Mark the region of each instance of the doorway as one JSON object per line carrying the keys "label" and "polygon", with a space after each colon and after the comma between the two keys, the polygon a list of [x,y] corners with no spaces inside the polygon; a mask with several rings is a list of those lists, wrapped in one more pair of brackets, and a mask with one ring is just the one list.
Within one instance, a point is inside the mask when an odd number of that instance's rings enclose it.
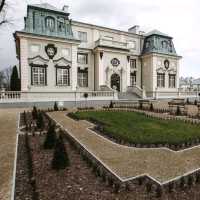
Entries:
{"label": "doorway", "polygon": [[116,74],[112,74],[111,77],[111,88],[114,89],[115,89],[120,92],[120,76],[119,75],[115,73]]}

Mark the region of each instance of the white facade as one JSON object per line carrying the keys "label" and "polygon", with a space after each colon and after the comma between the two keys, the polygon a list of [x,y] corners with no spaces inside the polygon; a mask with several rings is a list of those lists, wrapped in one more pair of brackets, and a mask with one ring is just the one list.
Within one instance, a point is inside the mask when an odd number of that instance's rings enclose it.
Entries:
{"label": "white facade", "polygon": [[[21,87],[21,91],[34,92],[41,92],[45,91],[52,92],[79,91],[99,91],[104,90],[108,91],[114,89],[120,92],[136,92],[135,87],[139,90],[145,90],[147,96],[153,96],[155,91],[164,92],[177,92],[179,83],[179,61],[180,57],[175,54],[168,54],[156,52],[144,52],[144,46],[147,43],[146,38],[157,37],[165,37],[171,48],[173,44],[168,36],[155,32],[148,36],[138,32],[135,26],[127,32],[75,21],[70,21],[73,37],[69,38],[57,37],[52,35],[39,34],[29,31],[19,31],[15,33],[17,50],[20,63]],[[46,8],[49,14],[52,7],[46,4],[41,4],[41,6],[31,6],[32,9],[37,9],[44,12]],[[49,45],[56,49],[52,58],[49,57],[46,49]],[[166,61],[169,66],[165,65]],[[41,71],[39,68],[41,65]]]}

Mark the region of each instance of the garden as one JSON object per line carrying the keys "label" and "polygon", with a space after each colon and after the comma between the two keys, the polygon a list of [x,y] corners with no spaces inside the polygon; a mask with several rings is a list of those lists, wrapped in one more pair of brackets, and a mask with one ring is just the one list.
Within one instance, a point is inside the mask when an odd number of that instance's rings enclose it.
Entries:
{"label": "garden", "polygon": [[75,119],[86,120],[93,122],[97,125],[95,128],[106,136],[116,140],[126,142],[132,144],[137,144],[146,145],[155,144],[153,145],[161,144],[176,145],[189,142],[194,141],[198,142],[200,138],[200,124],[195,124],[185,123],[184,121],[172,120],[166,120],[146,117],[143,113],[132,112],[118,111],[119,112],[111,111],[89,111],[85,112],[81,111],[81,112],[72,113],[68,115]]}

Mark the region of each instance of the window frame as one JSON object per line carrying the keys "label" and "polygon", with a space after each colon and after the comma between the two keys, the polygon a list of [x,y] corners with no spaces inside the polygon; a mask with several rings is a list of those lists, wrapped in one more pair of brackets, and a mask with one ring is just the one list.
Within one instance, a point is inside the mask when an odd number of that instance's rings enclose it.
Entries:
{"label": "window frame", "polygon": [[[86,53],[78,53],[77,56],[77,63],[80,64],[87,65],[88,63],[88,54]],[[84,56],[82,55],[86,56],[85,63],[84,62],[80,62],[79,57],[79,55],[80,55]]]}
{"label": "window frame", "polygon": [[[176,75],[175,74],[169,74],[169,88],[176,88]],[[173,79],[171,79],[173,77]],[[172,85],[171,83],[173,83]],[[173,82],[172,81],[173,81]]]}
{"label": "window frame", "polygon": [[[87,42],[88,40],[87,32],[82,31],[78,31],[78,36],[79,40],[81,40],[83,42]],[[81,34],[85,35],[85,38],[81,36]]]}
{"label": "window frame", "polygon": [[130,74],[130,86],[135,86],[137,81],[137,75],[136,71],[132,72]]}
{"label": "window frame", "polygon": [[[165,73],[157,73],[157,87],[160,88],[165,88]],[[163,79],[162,80],[162,78],[163,78]]]}
{"label": "window frame", "polygon": [[[87,88],[88,86],[88,68],[84,69],[85,70],[80,69],[80,68],[79,66],[77,73],[77,82],[79,87],[82,88]],[[82,77],[80,77],[80,75],[81,73]],[[86,77],[83,76],[86,75]],[[86,84],[84,84],[85,81]]]}
{"label": "window frame", "polygon": [[[65,66],[59,66],[57,65],[55,66],[56,70],[56,86],[68,86],[72,85],[70,83],[70,69],[71,67],[69,65]],[[59,75],[58,70],[62,70],[62,75],[61,73],[62,77],[62,81],[61,82],[63,83],[58,83],[59,80],[57,79],[59,79],[58,75],[58,73]],[[64,82],[64,75],[63,71],[65,70],[67,71],[66,76],[66,85]]]}
{"label": "window frame", "polygon": [[[31,68],[31,85],[34,86],[46,86],[47,84],[47,65],[40,65],[34,64],[30,64]],[[41,72],[39,72],[39,69],[43,69],[44,70],[43,75],[44,73],[44,81],[42,84],[40,78]],[[38,74],[37,80],[38,78],[37,84],[34,79],[34,74]],[[36,73],[34,72],[34,68],[37,68],[38,70],[38,72]]]}
{"label": "window frame", "polygon": [[[51,16],[47,16],[45,19],[45,27],[52,32],[54,31],[56,26],[55,22],[55,18]],[[50,19],[52,23],[48,23],[49,20],[50,22]],[[48,26],[51,25],[53,26]]]}
{"label": "window frame", "polygon": [[[136,59],[130,59],[130,68],[135,69],[137,68],[137,63]],[[134,63],[134,66],[132,66],[132,63]]]}

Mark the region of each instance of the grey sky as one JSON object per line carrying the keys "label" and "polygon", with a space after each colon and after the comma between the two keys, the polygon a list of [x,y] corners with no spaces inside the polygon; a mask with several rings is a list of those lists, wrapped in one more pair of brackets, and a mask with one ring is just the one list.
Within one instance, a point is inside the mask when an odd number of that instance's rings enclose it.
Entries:
{"label": "grey sky", "polygon": [[15,30],[19,30],[23,28],[23,19],[26,14],[26,7],[27,3],[31,4],[47,2],[61,9],[63,5],[69,5],[69,11],[70,9],[72,19],[118,29],[125,30],[134,25],[140,25],[142,30],[149,31],[152,29],[157,29],[169,35],[173,36],[176,49],[179,55],[183,56],[180,66],[180,74],[184,76],[189,76],[200,77],[200,29],[199,25],[200,15],[199,9],[200,5],[200,0],[131,0],[9,0],[12,5],[12,7],[9,12],[9,16],[14,19],[14,26],[1,28],[0,33],[0,69],[4,68],[10,65],[13,65],[17,63],[13,35],[12,35]]}

